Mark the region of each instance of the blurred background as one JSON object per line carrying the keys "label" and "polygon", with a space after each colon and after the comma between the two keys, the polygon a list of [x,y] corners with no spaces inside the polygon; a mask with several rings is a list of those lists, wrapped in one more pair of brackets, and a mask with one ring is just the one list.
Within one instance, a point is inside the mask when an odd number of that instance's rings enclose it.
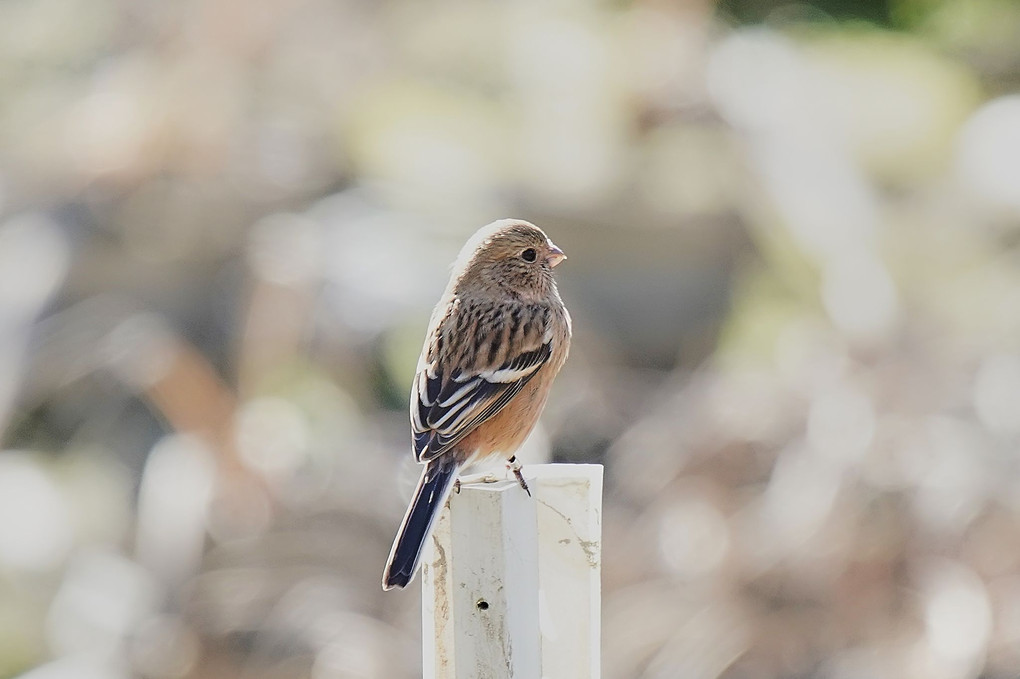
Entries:
{"label": "blurred background", "polygon": [[459,246],[478,226],[507,215],[539,223],[571,258],[556,271],[576,328],[573,352],[524,459],[605,463],[603,676],[624,679],[1012,679],[1020,675],[1020,6],[1013,0],[398,1],[5,0],[0,8],[0,677],[40,679],[356,679],[420,677],[419,591],[381,592],[381,566],[418,472],[411,460],[405,400],[426,324]]}

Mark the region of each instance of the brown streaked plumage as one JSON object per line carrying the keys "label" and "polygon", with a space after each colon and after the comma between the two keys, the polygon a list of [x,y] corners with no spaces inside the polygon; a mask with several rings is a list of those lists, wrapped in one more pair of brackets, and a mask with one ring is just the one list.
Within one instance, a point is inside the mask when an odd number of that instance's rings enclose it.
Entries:
{"label": "brown streaked plumage", "polygon": [[567,357],[571,334],[570,318],[556,288],[551,269],[566,257],[538,227],[520,220],[500,220],[480,229],[465,245],[454,264],[450,281],[432,316],[411,390],[410,409],[413,448],[417,461],[425,466],[392,547],[383,577],[383,589],[406,586],[413,577],[433,522],[446,500],[459,469],[468,464],[500,454],[510,460],[532,430],[544,406],[551,384]]}

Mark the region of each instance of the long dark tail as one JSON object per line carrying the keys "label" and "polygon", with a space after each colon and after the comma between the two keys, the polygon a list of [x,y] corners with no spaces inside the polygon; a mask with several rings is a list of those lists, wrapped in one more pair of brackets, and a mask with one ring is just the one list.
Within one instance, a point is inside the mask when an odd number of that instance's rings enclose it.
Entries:
{"label": "long dark tail", "polygon": [[426,464],[419,480],[413,497],[401,524],[391,549],[382,580],[382,589],[403,588],[412,580],[418,566],[424,544],[430,533],[433,523],[446,501],[459,467],[458,463],[449,456],[445,455]]}

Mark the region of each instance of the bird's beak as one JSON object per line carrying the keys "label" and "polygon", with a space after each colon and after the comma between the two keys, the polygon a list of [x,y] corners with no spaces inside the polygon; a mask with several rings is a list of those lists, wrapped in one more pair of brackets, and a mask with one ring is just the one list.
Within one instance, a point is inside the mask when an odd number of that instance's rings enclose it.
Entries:
{"label": "bird's beak", "polygon": [[562,250],[554,244],[550,242],[549,245],[549,253],[546,259],[550,266],[554,267],[567,258]]}

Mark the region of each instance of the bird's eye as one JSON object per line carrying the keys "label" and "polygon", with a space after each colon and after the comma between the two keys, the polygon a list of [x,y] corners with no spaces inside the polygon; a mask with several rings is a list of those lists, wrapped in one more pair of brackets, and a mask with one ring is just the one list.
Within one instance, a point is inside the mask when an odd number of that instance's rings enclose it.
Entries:
{"label": "bird's eye", "polygon": [[532,262],[536,261],[537,257],[537,251],[533,248],[527,248],[521,253],[521,257],[527,262]]}

